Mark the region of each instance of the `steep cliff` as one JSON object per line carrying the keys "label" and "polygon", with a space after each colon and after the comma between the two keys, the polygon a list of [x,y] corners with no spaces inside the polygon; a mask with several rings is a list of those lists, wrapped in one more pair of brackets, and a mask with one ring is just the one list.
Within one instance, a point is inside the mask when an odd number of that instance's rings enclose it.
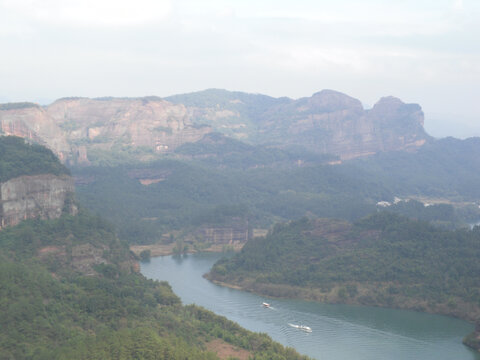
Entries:
{"label": "steep cliff", "polygon": [[162,154],[170,152],[182,144],[198,141],[206,134],[216,131],[252,144],[260,144],[279,147],[302,146],[318,153],[328,153],[346,159],[373,154],[380,151],[403,150],[413,150],[423,145],[429,138],[423,128],[423,114],[419,105],[405,104],[398,99],[391,97],[382,98],[371,110],[365,110],[359,100],[333,90],[322,90],[311,97],[294,100],[287,98],[274,98],[263,95],[217,90],[208,90],[203,92],[174,96],[164,99],[156,97],[134,98],[67,98],[58,100],[46,107],[25,103],[0,105],[0,129],[1,133],[20,136],[48,146],[65,162],[79,163],[100,162],[107,154],[118,163],[128,160],[150,160]]}
{"label": "steep cliff", "polygon": [[23,103],[18,104],[8,104],[0,105],[0,134],[5,135],[15,136],[30,140],[47,147],[54,151],[61,161],[65,161],[67,157],[71,154],[71,147],[68,143],[61,128],[54,122],[45,109],[35,104]]}
{"label": "steep cliff", "polygon": [[73,214],[77,211],[73,201],[74,193],[74,183],[67,170],[54,155],[51,151],[42,146],[28,144],[23,139],[16,137],[8,137],[2,136],[0,140],[0,228],[16,225],[23,220],[33,218],[48,219],[59,218],[63,212]]}
{"label": "steep cliff", "polygon": [[76,208],[73,202],[74,186],[73,179],[67,175],[57,176],[49,174],[42,175],[28,176],[17,177],[0,184],[0,229],[3,227],[17,225],[20,221],[31,218],[48,219],[52,219],[60,217],[64,211],[72,214],[76,214]]}
{"label": "steep cliff", "polygon": [[30,139],[47,146],[55,152],[63,162],[86,163],[93,158],[97,158],[102,153],[134,153],[133,157],[142,160],[147,160],[158,154],[169,152],[184,143],[197,141],[205,134],[211,131],[207,126],[192,126],[185,106],[172,104],[161,99],[153,98],[130,99],[108,98],[103,99],[71,98],[60,99],[44,109],[38,106],[10,107],[0,108],[0,121],[2,132],[7,135],[14,135]]}
{"label": "steep cliff", "polygon": [[294,146],[302,146],[318,153],[338,155],[341,159],[349,159],[373,154],[382,151],[405,150],[409,151],[417,149],[430,139],[423,127],[424,117],[419,104],[406,104],[394,97],[383,97],[371,110],[365,110],[360,101],[342,93],[330,90],[323,90],[310,97],[294,100],[286,98],[273,99],[265,96],[215,90],[208,90],[203,92],[174,96],[166,99],[179,103],[184,102],[190,111],[194,122],[208,124],[216,131],[226,133],[238,139],[258,144],[283,147]]}

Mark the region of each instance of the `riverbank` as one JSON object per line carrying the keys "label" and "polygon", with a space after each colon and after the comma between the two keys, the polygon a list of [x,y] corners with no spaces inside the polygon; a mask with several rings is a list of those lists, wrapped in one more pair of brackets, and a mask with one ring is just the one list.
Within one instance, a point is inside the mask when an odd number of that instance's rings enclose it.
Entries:
{"label": "riverbank", "polygon": [[[175,254],[176,243],[169,244],[162,244],[140,245],[131,245],[130,249],[135,255],[139,256],[144,251],[150,251],[150,256],[152,257],[172,255]],[[195,247],[195,243],[191,248],[190,246],[185,253],[191,254],[199,252],[214,252],[219,253],[227,251],[240,251],[243,247],[245,243],[236,243],[232,244],[204,244],[200,246]]]}
{"label": "riverbank", "polygon": [[477,351],[478,352],[480,352],[480,329],[478,325],[477,324],[476,330],[468,335],[463,339],[463,344]]}
{"label": "riverbank", "polygon": [[[342,305],[333,305],[310,301],[282,299],[272,299],[252,293],[220,286],[202,277],[224,255],[217,253],[199,253],[187,256],[165,256],[153,258],[148,262],[141,262],[141,271],[147,278],[167,281],[184,304],[197,304],[238,323],[245,328],[265,333],[287,346],[293,347],[300,352],[318,359],[333,359],[344,360],[351,359],[364,360],[379,359],[400,360],[409,359],[436,360],[441,359],[480,360],[480,356],[461,343],[464,336],[474,330],[474,326],[458,319],[408,311],[391,310],[386,308]],[[304,324],[311,327],[313,332],[308,334],[290,327],[287,323]],[[270,310],[262,306],[262,302],[269,302],[272,306]]]}
{"label": "riverbank", "polygon": [[[242,282],[234,284],[212,278],[208,273],[203,276],[209,280],[218,285],[234,289],[250,292],[259,295],[277,298],[296,299],[321,302],[331,304],[341,304],[371,306],[395,309],[410,310],[419,311],[433,314],[450,316],[471,322],[476,322],[480,315],[478,309],[464,303],[462,309],[457,308],[453,309],[451,304],[433,304],[423,300],[419,300],[397,296],[394,301],[381,301],[373,288],[377,288],[379,284],[368,286],[362,286],[359,284],[355,284],[355,291],[357,296],[350,296],[347,300],[348,287],[342,286],[334,286],[330,291],[326,292],[320,289],[296,287],[295,286],[271,284],[258,284],[252,279],[243,279]],[[469,334],[462,340],[464,344],[480,353],[480,328],[478,325],[475,331]],[[470,308],[470,312],[466,310]]]}
{"label": "riverbank", "polygon": [[479,307],[463,301],[459,298],[449,298],[447,302],[441,303],[403,296],[399,294],[387,295],[390,284],[367,284],[355,283],[336,285],[327,290],[309,287],[309,288],[282,284],[260,283],[254,279],[244,278],[240,281],[230,282],[225,281],[208,273],[203,276],[218,285],[250,292],[260,295],[274,298],[293,299],[297,299],[332,304],[341,304],[371,306],[395,309],[411,310],[454,317],[474,323],[480,316],[480,311]]}

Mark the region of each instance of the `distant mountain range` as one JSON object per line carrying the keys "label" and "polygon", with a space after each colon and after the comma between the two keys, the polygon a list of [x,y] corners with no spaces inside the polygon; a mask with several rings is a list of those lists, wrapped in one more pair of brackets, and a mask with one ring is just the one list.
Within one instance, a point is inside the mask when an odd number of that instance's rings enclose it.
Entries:
{"label": "distant mountain range", "polygon": [[116,156],[122,159],[147,160],[155,159],[159,155],[172,152],[182,144],[196,142],[209,133],[218,132],[252,145],[262,145],[279,148],[300,147],[314,153],[335,155],[342,160],[360,157],[386,151],[404,150],[409,151],[417,149],[432,138],[423,129],[423,112],[418,104],[406,104],[394,97],[383,97],[371,110],[365,110],[359,100],[333,90],[322,90],[311,97],[294,100],[289,98],[275,98],[264,95],[211,89],[193,93],[168,97],[164,99],[156,97],[132,98],[64,98],[44,107],[31,103],[12,103],[0,105],[0,134],[24,137],[45,145],[57,153],[61,160],[72,164],[93,163],[106,156]]}

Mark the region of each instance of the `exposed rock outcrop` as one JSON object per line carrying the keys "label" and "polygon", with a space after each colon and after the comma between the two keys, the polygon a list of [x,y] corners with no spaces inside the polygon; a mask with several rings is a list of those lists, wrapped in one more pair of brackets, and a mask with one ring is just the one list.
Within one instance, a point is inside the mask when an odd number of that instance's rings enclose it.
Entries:
{"label": "exposed rock outcrop", "polygon": [[46,219],[52,219],[60,217],[64,211],[74,215],[77,210],[73,201],[74,187],[73,179],[68,175],[58,176],[47,174],[44,175],[24,176],[15,178],[0,184],[0,229],[3,227],[17,225],[20,221],[33,218]]}
{"label": "exposed rock outcrop", "polygon": [[[259,144],[265,144],[282,147],[295,146],[303,146],[317,153],[338,155],[342,160],[374,154],[381,151],[391,151],[402,150],[411,151],[417,149],[430,139],[423,128],[423,113],[419,105],[405,103],[393,97],[382,98],[371,110],[365,110],[359,100],[334,90],[322,90],[311,97],[294,100],[286,98],[277,99],[234,92],[207,91],[168,98],[178,103],[185,102],[192,114],[193,121],[210,125],[215,131],[225,133],[244,141]],[[219,110],[229,110],[228,114]]]}
{"label": "exposed rock outcrop", "polygon": [[381,151],[414,150],[423,145],[429,138],[423,128],[424,118],[420,106],[416,104],[405,104],[398,99],[393,97],[382,98],[371,110],[365,110],[359,101],[344,94],[329,90],[324,90],[308,98],[300,99],[287,105],[282,105],[269,111],[263,116],[265,120],[263,132],[270,135],[276,142],[284,138],[284,144],[289,145],[300,144],[320,153],[328,153],[337,155],[342,159],[349,159],[373,154]]}
{"label": "exposed rock outcrop", "polygon": [[29,106],[8,108],[4,109],[0,108],[0,132],[4,135],[11,135],[20,137],[31,140],[47,147],[54,151],[63,163],[71,154],[71,147],[68,143],[63,131],[53,120],[43,107],[33,105]]}
{"label": "exposed rock outcrop", "polygon": [[204,135],[214,131],[254,144],[265,144],[282,147],[300,145],[319,153],[328,153],[347,159],[373,154],[380,151],[405,150],[415,150],[430,139],[423,129],[423,112],[418,104],[406,104],[393,97],[382,98],[371,110],[365,110],[359,100],[333,90],[322,90],[311,97],[295,100],[284,98],[275,99],[265,96],[217,90],[170,97],[172,103],[156,97],[136,98],[106,98],[102,99],[72,98],[61,99],[46,107],[34,106],[0,106],[0,132],[31,139],[47,146],[55,152],[63,162],[87,164],[101,152],[110,152],[122,161],[125,153],[138,160],[150,160],[160,154],[171,152],[180,145],[200,140]]}
{"label": "exposed rock outcrop", "polygon": [[14,135],[33,140],[52,149],[63,162],[70,162],[88,164],[90,151],[107,151],[116,152],[137,149],[138,157],[149,158],[155,154],[170,152],[183,143],[196,141],[211,130],[207,127],[193,126],[190,121],[185,106],[172,104],[158,98],[126,99],[105,99],[68,98],[59,100],[44,108],[37,106],[0,110],[0,118],[1,132],[6,135]]}

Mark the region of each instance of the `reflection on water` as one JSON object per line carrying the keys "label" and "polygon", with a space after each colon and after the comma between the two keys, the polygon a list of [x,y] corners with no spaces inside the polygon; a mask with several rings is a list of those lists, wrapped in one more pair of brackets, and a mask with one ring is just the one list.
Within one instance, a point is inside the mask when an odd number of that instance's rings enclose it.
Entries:
{"label": "reflection on water", "polygon": [[479,221],[469,224],[471,229],[472,229],[476,226],[480,226],[480,221]]}
{"label": "reflection on water", "polygon": [[[363,360],[389,359],[394,360],[420,359],[425,360],[480,360],[480,356],[461,343],[462,338],[473,330],[473,325],[463,321],[447,317],[408,311],[345,305],[332,305],[296,300],[270,299],[250,293],[215,285],[202,277],[222,255],[205,253],[184,256],[152,258],[150,262],[141,264],[141,272],[148,278],[168,281],[176,294],[180,296],[184,304],[194,303],[226,317],[253,331],[268,333],[273,339],[302,353],[318,359],[350,360],[354,359]],[[305,325],[312,328],[311,334],[292,327],[288,323]],[[262,307],[263,301],[271,304],[270,308]]]}

